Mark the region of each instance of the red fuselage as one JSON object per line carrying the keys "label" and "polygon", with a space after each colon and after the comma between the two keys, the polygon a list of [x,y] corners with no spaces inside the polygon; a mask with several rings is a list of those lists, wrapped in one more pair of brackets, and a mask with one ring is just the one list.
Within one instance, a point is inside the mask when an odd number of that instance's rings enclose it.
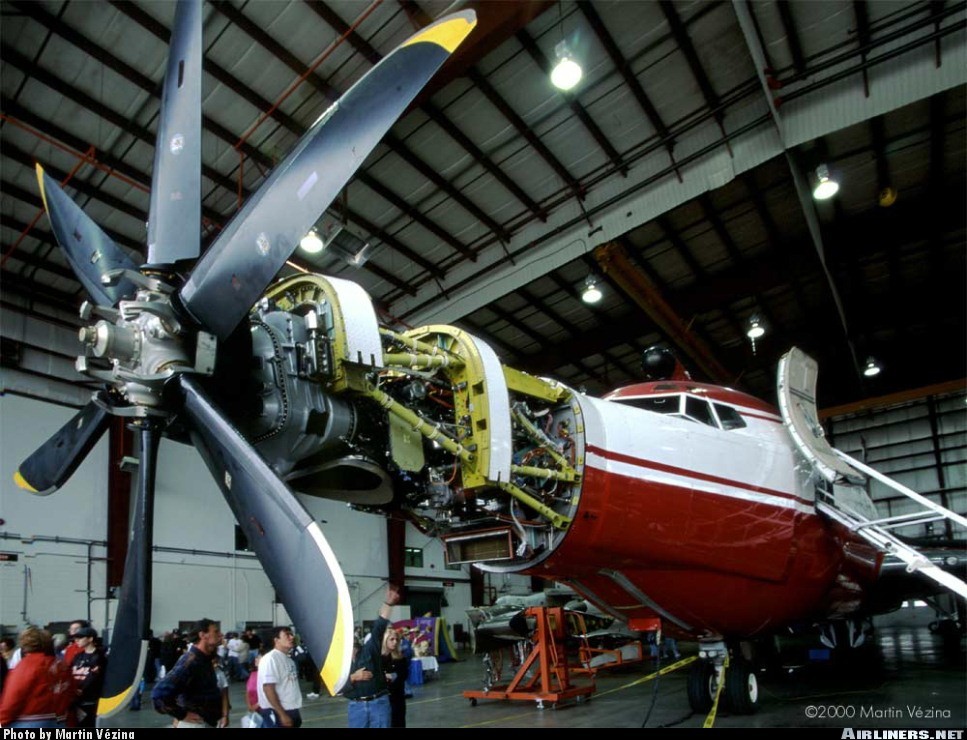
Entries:
{"label": "red fuselage", "polygon": [[[865,584],[875,578],[881,561],[874,550],[815,512],[813,488],[776,411],[754,398],[720,387],[676,381],[638,385],[615,392],[606,400],[581,398],[585,429],[583,485],[575,518],[554,552],[525,572],[567,583],[599,607],[630,620],[659,616],[669,625],[691,634],[742,637],[772,631],[788,624],[847,613],[859,608]],[[681,404],[679,413],[647,411],[650,397]],[[705,403],[717,410],[706,418]]]}

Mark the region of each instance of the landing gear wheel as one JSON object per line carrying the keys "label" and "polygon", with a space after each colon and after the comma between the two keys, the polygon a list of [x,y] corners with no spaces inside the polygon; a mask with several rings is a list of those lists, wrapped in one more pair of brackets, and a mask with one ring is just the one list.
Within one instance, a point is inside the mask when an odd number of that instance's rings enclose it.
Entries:
{"label": "landing gear wheel", "polygon": [[687,680],[687,693],[690,706],[695,713],[706,713],[711,709],[717,685],[717,672],[711,662],[701,660],[691,665]]}
{"label": "landing gear wheel", "polygon": [[744,659],[739,658],[733,661],[726,670],[725,685],[723,689],[726,704],[732,713],[740,715],[754,714],[757,709],[759,701],[759,696],[757,676],[750,663]]}

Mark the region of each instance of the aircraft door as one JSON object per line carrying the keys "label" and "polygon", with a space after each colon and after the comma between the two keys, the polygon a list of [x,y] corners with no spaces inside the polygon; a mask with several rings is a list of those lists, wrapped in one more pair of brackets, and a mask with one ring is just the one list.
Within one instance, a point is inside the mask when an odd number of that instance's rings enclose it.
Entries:
{"label": "aircraft door", "polygon": [[815,392],[818,369],[816,361],[797,348],[793,348],[781,358],[778,368],[777,388],[780,411],[784,424],[797,448],[819,474],[831,484],[845,482],[856,485],[863,485],[867,479],[835,454],[825,437],[825,433],[819,421],[816,405]]}

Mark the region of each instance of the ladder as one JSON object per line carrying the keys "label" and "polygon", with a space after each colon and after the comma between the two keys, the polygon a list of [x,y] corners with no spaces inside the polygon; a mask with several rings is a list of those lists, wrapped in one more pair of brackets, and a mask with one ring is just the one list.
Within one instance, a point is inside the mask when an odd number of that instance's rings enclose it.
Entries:
{"label": "ladder", "polygon": [[967,600],[967,583],[942,569],[917,550],[888,531],[893,528],[947,519],[967,529],[967,518],[941,506],[840,451],[833,449],[834,453],[854,468],[877,480],[921,505],[923,509],[915,512],[877,519],[871,519],[859,513],[838,508],[828,501],[817,500],[816,508],[830,518],[842,524],[885,553],[896,557],[906,564],[908,572],[919,572]]}

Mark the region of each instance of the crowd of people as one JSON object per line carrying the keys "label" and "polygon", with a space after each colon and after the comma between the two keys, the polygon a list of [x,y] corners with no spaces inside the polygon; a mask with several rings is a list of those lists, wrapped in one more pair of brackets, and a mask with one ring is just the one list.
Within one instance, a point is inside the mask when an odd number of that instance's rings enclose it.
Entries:
{"label": "crowd of people", "polygon": [[106,658],[97,633],[86,620],[76,620],[70,624],[68,636],[53,634],[32,624],[23,630],[16,641],[11,638],[0,639],[0,726],[12,728],[95,728],[96,709],[106,669]]}
{"label": "crowd of people", "polygon": [[[290,628],[279,625],[259,635],[250,629],[223,635],[217,621],[201,619],[183,633],[176,628],[158,638],[150,636],[145,674],[129,708],[139,711],[145,682],[153,683],[150,700],[155,710],[171,717],[173,726],[180,729],[229,727],[232,720],[229,687],[232,681],[244,682],[248,725],[263,728],[300,728],[303,700],[300,679],[310,680],[312,687],[306,698],[318,698],[321,691],[319,671]],[[95,629],[84,619],[70,624],[69,635],[56,635],[33,625],[23,630],[16,641],[9,637],[0,640],[0,726],[12,728],[93,728],[109,658]],[[350,676],[342,693],[348,704],[348,727],[405,728],[406,681],[413,652],[406,638],[389,626],[390,609],[399,602],[399,592],[390,585],[370,633],[355,642]]]}

